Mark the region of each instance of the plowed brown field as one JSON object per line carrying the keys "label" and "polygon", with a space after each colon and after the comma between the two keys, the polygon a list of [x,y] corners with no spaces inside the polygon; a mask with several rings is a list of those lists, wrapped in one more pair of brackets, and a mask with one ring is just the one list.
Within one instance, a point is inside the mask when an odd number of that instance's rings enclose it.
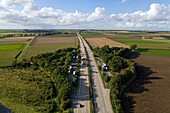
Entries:
{"label": "plowed brown field", "polygon": [[132,82],[126,90],[125,91],[123,96],[122,94],[122,99],[125,112],[128,113],[132,113],[130,112],[137,113],[169,113],[170,111],[170,57],[157,56],[141,55],[139,57],[131,59],[136,63],[137,63],[137,75],[136,79]]}
{"label": "plowed brown field", "polygon": [[89,43],[92,47],[92,48],[96,48],[97,46],[102,47],[106,45],[109,45],[109,47],[121,47],[128,48],[130,47],[124,44],[119,43],[114,41],[113,40],[102,37],[85,37],[85,38]]}

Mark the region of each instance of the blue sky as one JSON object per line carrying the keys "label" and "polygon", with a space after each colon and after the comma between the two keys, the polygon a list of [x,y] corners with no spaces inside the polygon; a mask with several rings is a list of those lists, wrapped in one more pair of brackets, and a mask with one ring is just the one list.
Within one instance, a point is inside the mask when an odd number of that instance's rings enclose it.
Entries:
{"label": "blue sky", "polygon": [[20,29],[24,28],[31,29],[103,29],[124,30],[170,30],[170,1],[166,0],[0,0],[0,29]]}

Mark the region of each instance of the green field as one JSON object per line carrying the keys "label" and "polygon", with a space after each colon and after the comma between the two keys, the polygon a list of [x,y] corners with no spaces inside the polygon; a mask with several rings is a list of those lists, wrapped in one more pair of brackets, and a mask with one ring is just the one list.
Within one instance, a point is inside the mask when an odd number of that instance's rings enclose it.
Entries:
{"label": "green field", "polygon": [[59,49],[73,47],[77,47],[74,45],[70,46],[72,45],[45,45],[43,46],[28,46],[26,50],[23,52],[19,58],[24,58],[28,59],[32,56],[36,56],[38,54],[49,52],[53,52]]}
{"label": "green field", "polygon": [[136,49],[134,53],[138,54],[147,55],[161,56],[166,56],[170,57],[170,50],[166,50],[156,49],[137,49],[137,51]]}
{"label": "green field", "polygon": [[0,42],[6,41],[10,41],[8,42],[13,41],[27,41],[29,39],[0,39]]}
{"label": "green field", "polygon": [[20,51],[0,51],[0,66],[7,66],[11,64],[15,57],[19,52]]}
{"label": "green field", "polygon": [[138,50],[137,48],[136,53],[145,55],[149,55],[162,56],[170,56],[170,40],[161,40],[147,39],[148,40],[136,41],[126,41],[128,40],[120,41],[116,41],[127,45],[137,44]]}
{"label": "green field", "polygon": [[27,44],[1,44],[0,47],[0,51],[19,51],[24,49]]}
{"label": "green field", "polygon": [[8,44],[6,45],[0,45],[0,66],[6,66],[11,64],[15,57],[19,52],[20,51],[24,49],[26,45],[27,44]]}
{"label": "green field", "polygon": [[28,34],[26,35],[35,34],[37,35],[39,33],[0,33],[0,37],[2,37],[8,35],[12,35],[19,36],[20,34],[24,35]]}
{"label": "green field", "polygon": [[141,39],[141,37],[106,37],[109,39]]}
{"label": "green field", "polygon": [[144,41],[146,40],[140,41],[126,41],[128,40],[124,41],[116,41],[127,45],[137,44],[138,48],[142,48],[153,49],[164,49],[169,50],[170,48],[170,40],[159,40],[147,39],[149,40]]}
{"label": "green field", "polygon": [[107,35],[103,35],[98,33],[81,33],[82,36],[105,36]]}

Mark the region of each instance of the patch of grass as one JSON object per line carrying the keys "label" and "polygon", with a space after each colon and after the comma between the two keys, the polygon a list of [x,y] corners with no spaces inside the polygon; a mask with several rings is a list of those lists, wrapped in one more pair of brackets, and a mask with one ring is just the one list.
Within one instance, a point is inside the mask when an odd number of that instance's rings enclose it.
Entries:
{"label": "patch of grass", "polygon": [[40,46],[31,46],[27,47],[27,49],[21,54],[19,58],[24,58],[28,59],[33,56],[37,56],[35,55],[48,52],[53,52],[59,49],[73,47],[77,48],[76,47],[76,45],[49,45],[43,46],[44,45]]}
{"label": "patch of grass", "polygon": [[170,57],[170,50],[154,49],[137,49],[137,51],[136,49],[134,53],[137,54],[147,55],[160,56],[166,56]]}
{"label": "patch of grass", "polygon": [[0,47],[0,51],[19,51],[24,49],[27,44],[1,44]]}
{"label": "patch of grass", "polygon": [[18,53],[20,51],[0,51],[0,66],[7,66],[11,64],[15,57]]}
{"label": "patch of grass", "polygon": [[106,36],[98,33],[81,33],[82,36]]}
{"label": "patch of grass", "polygon": [[19,52],[20,51],[24,49],[26,45],[27,44],[3,44],[1,45],[0,46],[0,66],[7,66],[11,64],[15,57]]}
{"label": "patch of grass", "polygon": [[141,37],[106,37],[109,39],[141,39]]}
{"label": "patch of grass", "polygon": [[19,103],[15,103],[11,102],[11,100],[7,98],[3,98],[5,97],[1,98],[0,97],[0,102],[4,104],[6,107],[11,107],[9,108],[13,110],[11,111],[15,111],[17,113],[37,113],[39,112],[35,112],[33,108],[27,105],[24,105]]}
{"label": "patch of grass", "polygon": [[[15,69],[14,70],[10,69],[4,69],[4,70],[0,72],[0,82],[1,80],[0,89],[1,94],[0,97],[0,101],[7,107],[13,111],[17,113],[37,113],[35,112],[36,110],[34,109],[38,109],[45,106],[45,102],[44,104],[43,101],[39,101],[43,98],[43,94],[42,90],[34,80],[33,82],[33,79],[40,80],[40,79],[48,84],[48,82],[46,82],[50,80],[50,78],[43,77],[42,75],[45,74],[40,71],[34,71],[30,69],[19,70]],[[31,101],[34,101],[34,105],[35,103],[37,104],[36,107],[35,106],[34,108],[32,103],[30,104]]]}

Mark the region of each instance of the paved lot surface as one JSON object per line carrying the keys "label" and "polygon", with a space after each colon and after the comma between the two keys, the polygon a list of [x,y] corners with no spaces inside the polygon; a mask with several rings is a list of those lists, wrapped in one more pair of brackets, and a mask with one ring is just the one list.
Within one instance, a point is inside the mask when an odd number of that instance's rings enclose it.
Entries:
{"label": "paved lot surface", "polygon": [[94,104],[94,108],[96,113],[113,113],[113,112],[110,101],[110,90],[108,89],[104,89],[103,83],[100,75],[96,64],[94,59],[93,54],[89,47],[85,41],[81,36],[79,33],[77,35],[82,39],[84,44],[86,48],[89,59],[89,64],[91,71],[92,82],[93,92]]}
{"label": "paved lot surface", "polygon": [[[81,37],[78,37],[80,42],[80,51],[81,57],[85,58],[82,60],[83,62],[82,66],[81,64],[79,79],[78,87],[77,92],[74,93],[72,108],[74,113],[90,113],[90,99],[89,88],[89,84],[88,71],[86,57],[85,50],[82,42],[80,38]],[[81,107],[80,105],[81,103]]]}

